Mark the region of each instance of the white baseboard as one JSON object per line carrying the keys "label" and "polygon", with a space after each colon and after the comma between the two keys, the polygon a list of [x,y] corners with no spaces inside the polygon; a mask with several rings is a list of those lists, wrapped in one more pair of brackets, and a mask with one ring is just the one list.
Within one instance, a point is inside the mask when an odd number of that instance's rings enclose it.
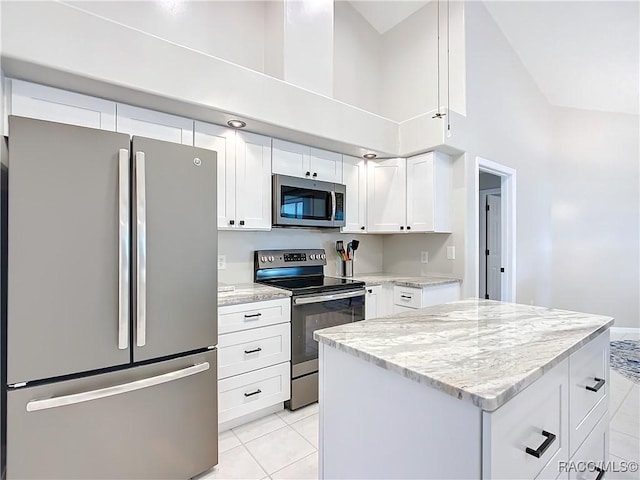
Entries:
{"label": "white baseboard", "polygon": [[624,334],[640,334],[640,328],[628,327],[610,327],[611,333]]}
{"label": "white baseboard", "polygon": [[280,403],[270,406],[240,417],[233,419],[226,421],[228,422],[219,423],[218,428],[219,433],[236,427],[250,422],[269,415],[284,410],[284,403],[280,401]]}

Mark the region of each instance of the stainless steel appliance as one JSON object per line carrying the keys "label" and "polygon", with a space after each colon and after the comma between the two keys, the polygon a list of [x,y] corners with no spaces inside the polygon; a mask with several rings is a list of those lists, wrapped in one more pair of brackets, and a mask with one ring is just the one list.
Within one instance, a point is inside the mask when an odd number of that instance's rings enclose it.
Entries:
{"label": "stainless steel appliance", "polygon": [[364,320],[365,316],[365,282],[323,276],[323,266],[327,264],[325,251],[321,249],[289,249],[255,251],[255,278],[257,282],[292,291],[291,346],[291,400],[285,404],[287,408],[294,410],[318,400],[318,344],[313,338],[313,332],[319,329]]}
{"label": "stainless steel appliance", "polygon": [[329,227],[340,227],[345,225],[345,207],[346,186],[344,185],[275,174],[273,178],[273,225],[282,226]]}
{"label": "stainless steel appliance", "polygon": [[217,464],[217,305],[216,154],[212,151],[123,134],[10,116],[9,139],[8,243],[3,243],[8,279],[3,295],[8,309],[2,320],[6,333],[6,375],[3,379],[3,393],[6,397],[6,478],[189,478]]}

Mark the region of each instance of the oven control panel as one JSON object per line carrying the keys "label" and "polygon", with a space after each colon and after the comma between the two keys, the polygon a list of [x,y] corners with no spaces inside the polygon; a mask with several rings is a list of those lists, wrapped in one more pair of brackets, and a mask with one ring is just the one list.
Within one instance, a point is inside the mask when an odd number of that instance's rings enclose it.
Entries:
{"label": "oven control panel", "polygon": [[308,266],[323,266],[327,264],[326,259],[326,254],[324,249],[289,249],[285,250],[263,250],[255,251],[255,256],[254,261],[256,269]]}

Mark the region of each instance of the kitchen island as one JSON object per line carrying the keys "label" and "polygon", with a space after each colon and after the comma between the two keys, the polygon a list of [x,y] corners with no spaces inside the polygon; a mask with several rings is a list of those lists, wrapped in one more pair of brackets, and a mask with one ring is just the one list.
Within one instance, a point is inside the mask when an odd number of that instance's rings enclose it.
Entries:
{"label": "kitchen island", "polygon": [[320,344],[320,478],[570,478],[561,466],[571,460],[607,461],[608,449],[608,329],[614,320],[610,317],[484,300],[471,299],[318,331],[313,335]]}

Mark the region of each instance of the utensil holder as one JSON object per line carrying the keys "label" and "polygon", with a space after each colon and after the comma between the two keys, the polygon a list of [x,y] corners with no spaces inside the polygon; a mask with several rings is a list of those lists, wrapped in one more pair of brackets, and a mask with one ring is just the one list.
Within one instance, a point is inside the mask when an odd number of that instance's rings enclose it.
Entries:
{"label": "utensil holder", "polygon": [[353,277],[353,260],[346,260],[342,262],[342,268],[343,272],[342,273],[344,277]]}

